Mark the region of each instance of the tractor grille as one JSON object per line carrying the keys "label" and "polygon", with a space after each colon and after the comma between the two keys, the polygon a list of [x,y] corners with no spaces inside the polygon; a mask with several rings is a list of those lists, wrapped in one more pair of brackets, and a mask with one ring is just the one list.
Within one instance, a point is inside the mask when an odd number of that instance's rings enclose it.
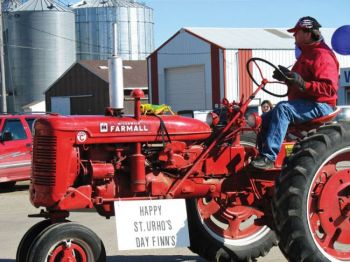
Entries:
{"label": "tractor grille", "polygon": [[52,136],[35,136],[34,139],[33,162],[33,183],[35,184],[49,186],[55,186],[56,169],[56,165],[57,159],[56,161],[57,147],[57,138]]}

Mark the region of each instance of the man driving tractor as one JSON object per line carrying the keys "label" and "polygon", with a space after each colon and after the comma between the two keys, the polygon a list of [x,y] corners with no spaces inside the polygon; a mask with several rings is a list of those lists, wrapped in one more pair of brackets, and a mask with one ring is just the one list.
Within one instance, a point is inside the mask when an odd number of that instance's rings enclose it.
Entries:
{"label": "man driving tractor", "polygon": [[251,161],[251,166],[257,169],[269,169],[274,167],[274,162],[278,154],[290,123],[300,124],[316,118],[330,114],[334,109],[337,100],[338,80],[339,64],[335,55],[332,51],[325,43],[319,29],[321,26],[316,19],[307,16],[299,19],[295,26],[287,31],[293,34],[296,46],[300,48],[301,54],[294,65],[291,71],[283,66],[279,66],[279,70],[275,70],[273,74],[273,78],[284,83],[288,86],[288,101],[283,101],[277,104],[273,109],[262,116],[262,126],[258,138],[259,155],[255,159]]}

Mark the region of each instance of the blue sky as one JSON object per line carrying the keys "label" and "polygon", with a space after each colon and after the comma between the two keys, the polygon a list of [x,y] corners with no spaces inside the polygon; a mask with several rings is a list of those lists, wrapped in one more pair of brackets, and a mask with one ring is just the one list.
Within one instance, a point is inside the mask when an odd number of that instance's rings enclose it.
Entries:
{"label": "blue sky", "polygon": [[283,0],[183,0],[143,0],[147,6],[153,8],[155,27],[154,25],[155,48],[162,44],[182,27],[218,27],[275,28],[292,27],[300,17],[309,15],[315,17],[323,27],[330,27],[337,28],[343,25],[350,25],[350,0],[291,0],[287,1]]}

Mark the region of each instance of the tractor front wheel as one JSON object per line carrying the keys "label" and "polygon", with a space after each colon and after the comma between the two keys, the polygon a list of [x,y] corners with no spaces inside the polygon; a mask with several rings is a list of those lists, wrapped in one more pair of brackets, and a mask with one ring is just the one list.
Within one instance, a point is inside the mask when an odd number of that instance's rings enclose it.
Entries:
{"label": "tractor front wheel", "polygon": [[32,226],[26,233],[22,238],[19,245],[17,249],[16,257],[16,261],[19,262],[26,262],[27,260],[27,255],[29,251],[29,249],[33,242],[36,237],[44,230],[49,226],[51,225],[51,220],[47,219],[39,222]]}
{"label": "tractor front wheel", "polygon": [[294,146],[293,154],[286,161],[281,175],[276,183],[276,191],[273,206],[273,210],[276,227],[280,238],[279,246],[289,261],[309,261],[326,262],[350,261],[350,138],[349,127],[345,128],[339,125],[329,125],[321,128],[308,136]]}
{"label": "tractor front wheel", "polygon": [[91,230],[79,224],[69,222],[67,223],[60,223],[49,227],[40,234],[35,240],[29,251],[28,258],[28,262],[42,262],[47,261],[51,262],[68,261],[88,262],[91,261],[102,262],[106,261],[106,255],[104,246],[100,238]]}

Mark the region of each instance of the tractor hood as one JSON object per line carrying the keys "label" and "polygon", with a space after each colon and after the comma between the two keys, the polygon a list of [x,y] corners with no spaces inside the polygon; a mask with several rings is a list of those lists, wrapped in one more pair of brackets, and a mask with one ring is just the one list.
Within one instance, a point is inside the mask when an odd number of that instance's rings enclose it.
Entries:
{"label": "tractor hood", "polygon": [[35,123],[35,135],[44,136],[54,136],[60,133],[75,134],[75,144],[110,143],[124,143],[147,142],[160,142],[168,139],[168,135],[171,140],[185,141],[202,140],[207,139],[211,134],[211,129],[209,125],[199,120],[187,117],[162,115],[163,116],[151,116],[147,115],[143,116],[138,120],[132,117],[96,116],[73,116],[52,115],[39,119]]}

